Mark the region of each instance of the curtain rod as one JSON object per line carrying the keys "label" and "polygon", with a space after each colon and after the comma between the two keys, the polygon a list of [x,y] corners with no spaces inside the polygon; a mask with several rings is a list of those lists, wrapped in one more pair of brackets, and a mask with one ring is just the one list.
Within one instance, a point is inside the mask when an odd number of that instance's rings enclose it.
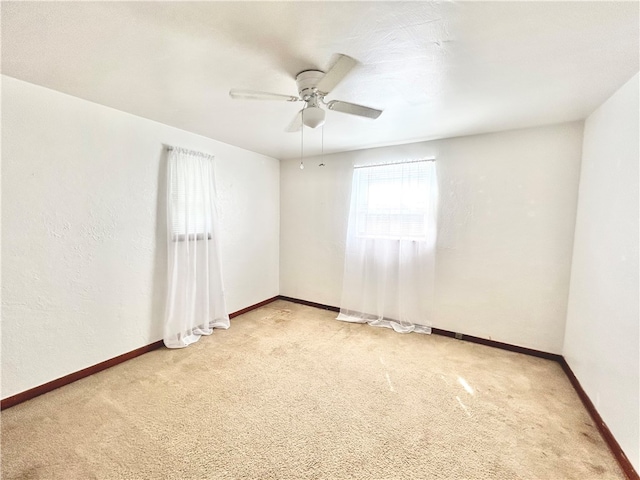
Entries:
{"label": "curtain rod", "polygon": [[362,165],[354,166],[353,169],[378,167],[382,166],[397,165],[415,163],[430,162],[434,162],[437,160],[434,158],[427,158],[425,159],[415,160],[384,163],[375,164],[367,165]]}
{"label": "curtain rod", "polygon": [[167,151],[171,151],[175,150],[183,152],[189,154],[201,156],[206,157],[215,158],[214,155],[209,154],[207,153],[194,150],[187,149],[180,147],[166,146]]}

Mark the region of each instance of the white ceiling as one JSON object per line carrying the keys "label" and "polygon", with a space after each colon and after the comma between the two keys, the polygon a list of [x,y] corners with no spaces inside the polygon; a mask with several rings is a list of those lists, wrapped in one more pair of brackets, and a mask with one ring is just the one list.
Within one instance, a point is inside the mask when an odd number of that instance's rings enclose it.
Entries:
{"label": "white ceiling", "polygon": [[[583,119],[639,70],[639,2],[242,2],[2,2],[2,73],[283,160],[300,156],[300,135],[283,132],[301,103],[234,101],[227,94],[231,87],[297,95],[294,77],[300,71],[311,68],[328,69],[334,53],[345,53],[361,62],[328,98],[363,104],[385,110],[377,121],[329,111],[324,129],[324,151],[334,152]],[[305,129],[305,155],[320,153],[321,131]]]}

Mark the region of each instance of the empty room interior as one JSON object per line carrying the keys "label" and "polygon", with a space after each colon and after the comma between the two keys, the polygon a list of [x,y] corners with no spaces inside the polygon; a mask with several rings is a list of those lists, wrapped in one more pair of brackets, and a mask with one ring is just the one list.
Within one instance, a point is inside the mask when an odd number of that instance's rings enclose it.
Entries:
{"label": "empty room interior", "polygon": [[6,479],[637,479],[640,470],[639,155],[639,2],[47,2],[1,1],[2,306],[1,343],[1,478]]}

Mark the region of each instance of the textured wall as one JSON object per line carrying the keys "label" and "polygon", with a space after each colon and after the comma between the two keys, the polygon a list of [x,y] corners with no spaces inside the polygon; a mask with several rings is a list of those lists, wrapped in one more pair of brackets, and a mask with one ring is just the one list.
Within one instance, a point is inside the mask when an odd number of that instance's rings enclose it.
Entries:
{"label": "textured wall", "polygon": [[640,347],[639,302],[640,286],[638,269],[639,255],[639,98],[639,78],[638,73],[585,121],[584,142],[567,324],[563,354],[585,390],[636,469],[640,472]]}
{"label": "textured wall", "polygon": [[279,254],[279,164],[277,160],[27,83],[2,76],[2,392],[4,398],[158,340],[162,334],[166,272],[165,195],[166,155],[163,144],[199,149],[215,155],[222,236],[223,273],[229,311],[237,310],[278,294]]}
{"label": "textured wall", "polygon": [[332,305],[339,306],[352,165],[436,156],[440,196],[439,230],[436,263],[436,315],[433,326],[556,353],[561,353],[565,323],[582,139],[582,122],[358,151],[324,156],[325,167],[319,167],[320,159],[305,159],[305,169],[301,172],[295,159],[281,163],[281,294]]}

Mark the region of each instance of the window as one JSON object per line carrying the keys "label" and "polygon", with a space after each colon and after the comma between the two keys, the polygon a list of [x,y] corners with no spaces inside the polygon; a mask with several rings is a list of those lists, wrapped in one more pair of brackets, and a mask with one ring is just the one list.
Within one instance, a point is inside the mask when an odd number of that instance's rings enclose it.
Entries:
{"label": "window", "polygon": [[426,240],[430,223],[429,216],[434,203],[432,182],[435,182],[435,165],[433,161],[424,160],[395,164],[358,167],[354,170],[354,180],[356,216],[356,236],[361,237],[420,240]]}
{"label": "window", "polygon": [[182,166],[173,170],[170,177],[171,227],[173,241],[198,240],[211,239],[212,225],[212,212],[213,206],[212,202],[211,169],[211,160],[207,158],[198,158],[191,154],[182,153],[179,164]]}

